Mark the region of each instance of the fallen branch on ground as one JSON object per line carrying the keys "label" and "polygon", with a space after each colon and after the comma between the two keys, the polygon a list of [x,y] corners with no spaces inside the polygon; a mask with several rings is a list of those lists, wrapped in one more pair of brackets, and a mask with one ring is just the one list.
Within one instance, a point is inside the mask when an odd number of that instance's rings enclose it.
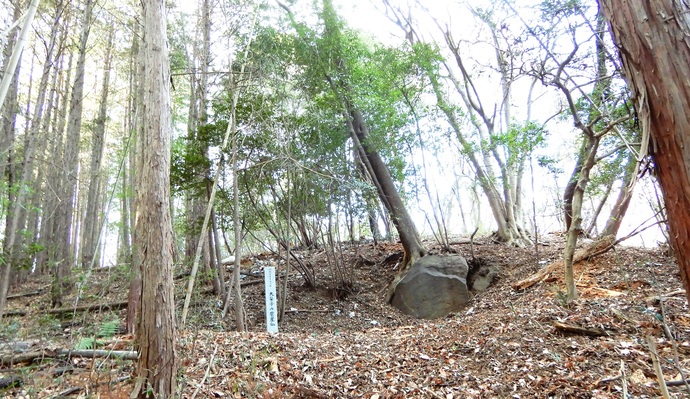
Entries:
{"label": "fallen branch on ground", "polygon": [[577,334],[589,336],[605,336],[606,334],[604,330],[598,329],[594,329],[586,328],[571,324],[555,321],[551,324],[559,331]]}
{"label": "fallen branch on ground", "polygon": [[135,351],[122,351],[100,350],[76,350],[59,349],[55,350],[40,350],[12,355],[0,356],[0,365],[5,366],[9,366],[20,363],[31,362],[37,359],[50,359],[62,357],[108,358],[116,358],[126,360],[134,360],[138,359],[138,353]]}
{"label": "fallen branch on ground", "polygon": [[46,292],[46,288],[42,288],[35,291],[27,292],[23,293],[19,293],[7,296],[7,300],[17,299],[19,298],[37,296],[42,294]]}
{"label": "fallen branch on ground", "polygon": [[649,348],[654,370],[657,377],[658,384],[662,395],[664,399],[669,399],[670,397],[664,377],[662,369],[658,359],[655,339],[651,335],[647,337],[647,341]]}
{"label": "fallen branch on ground", "polygon": [[662,299],[665,299],[677,296],[682,296],[681,298],[682,300],[685,295],[685,291],[684,289],[680,289],[680,290],[673,291],[666,294],[651,296],[645,298],[645,302],[650,305],[655,305],[659,303]]}
{"label": "fallen branch on ground", "polygon": [[96,310],[104,310],[108,309],[113,310],[117,310],[127,308],[128,304],[128,300],[119,302],[104,304],[87,305],[74,307],[51,309],[45,312],[47,314],[57,315],[75,312],[89,311]]}

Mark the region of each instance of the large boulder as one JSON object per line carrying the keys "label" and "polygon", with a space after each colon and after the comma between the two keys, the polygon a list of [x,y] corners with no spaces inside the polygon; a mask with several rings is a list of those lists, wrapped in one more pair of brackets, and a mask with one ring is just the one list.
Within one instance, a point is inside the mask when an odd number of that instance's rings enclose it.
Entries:
{"label": "large boulder", "polygon": [[414,263],[408,273],[397,286],[391,300],[391,304],[406,314],[425,319],[431,319],[443,317],[450,313],[459,311],[469,302],[470,298],[466,280],[468,272],[468,265],[465,259],[459,255],[429,255],[421,258]]}

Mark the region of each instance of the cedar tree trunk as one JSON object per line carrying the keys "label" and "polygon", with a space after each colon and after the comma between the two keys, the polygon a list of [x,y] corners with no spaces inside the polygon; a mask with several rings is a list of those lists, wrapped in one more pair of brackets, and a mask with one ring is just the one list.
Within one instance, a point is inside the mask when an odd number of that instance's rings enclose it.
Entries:
{"label": "cedar tree trunk", "polygon": [[168,55],[165,0],[145,0],[143,24],[144,31],[143,50],[145,65],[142,83],[144,87],[143,138],[143,166],[141,170],[136,221],[136,245],[142,280],[139,320],[137,333],[140,355],[136,370],[137,378],[132,396],[164,398],[175,398],[177,375],[175,333],[173,267],[173,239],[170,209],[170,171],[171,125],[170,75]]}
{"label": "cedar tree trunk", "polygon": [[690,298],[690,120],[687,115],[690,104],[690,51],[690,6],[685,2],[670,0],[649,1],[645,0],[601,0],[605,16],[609,21],[614,39],[619,47],[626,75],[644,133],[650,135],[649,153],[653,156],[656,173],[663,193],[668,214],[671,241],[686,290],[686,296]]}

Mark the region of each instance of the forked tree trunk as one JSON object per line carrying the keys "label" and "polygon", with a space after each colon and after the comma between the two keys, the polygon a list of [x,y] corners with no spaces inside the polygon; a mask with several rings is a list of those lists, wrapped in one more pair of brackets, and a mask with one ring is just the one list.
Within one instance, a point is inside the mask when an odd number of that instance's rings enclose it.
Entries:
{"label": "forked tree trunk", "polygon": [[170,91],[170,76],[166,24],[166,0],[144,0],[143,5],[144,10],[143,27],[143,50],[145,66],[142,82],[144,89],[143,133],[141,138],[143,143],[143,166],[141,170],[137,209],[136,234],[142,280],[138,329],[137,334],[140,355],[136,370],[136,383],[131,397],[176,398],[177,372],[177,358],[175,344],[175,332],[173,268],[173,237],[170,207],[170,158],[172,125]]}
{"label": "forked tree trunk", "polygon": [[624,68],[644,134],[649,133],[651,137],[649,151],[653,158],[658,180],[664,196],[668,217],[671,241],[686,290],[686,295],[690,301],[690,122],[687,115],[690,104],[690,57],[690,7],[687,2],[672,0],[649,1],[645,0],[601,0],[604,13],[610,24],[613,36],[620,49]]}
{"label": "forked tree trunk", "polygon": [[566,246],[564,250],[564,266],[565,280],[568,300],[572,300],[577,299],[577,291],[574,278],[574,256],[578,238],[582,230],[582,207],[585,191],[590,178],[590,172],[595,163],[595,157],[599,143],[599,137],[595,136],[593,132],[585,132],[586,138],[587,157],[583,159],[583,165],[574,188],[572,199],[571,215],[572,219],[566,235]]}

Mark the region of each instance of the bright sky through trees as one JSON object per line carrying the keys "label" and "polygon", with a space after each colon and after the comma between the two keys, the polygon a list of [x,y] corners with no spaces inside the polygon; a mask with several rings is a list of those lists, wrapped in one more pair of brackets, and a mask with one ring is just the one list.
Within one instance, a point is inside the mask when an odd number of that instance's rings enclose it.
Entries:
{"label": "bright sky through trees", "polygon": [[[473,18],[472,11],[498,3],[489,1],[473,2],[469,5],[464,2],[428,1],[415,5],[413,1],[402,0],[391,3],[413,8],[412,17],[418,24],[414,29],[418,35],[426,40],[442,43],[443,39],[439,29],[449,27],[459,38],[473,44],[471,58],[477,61],[477,86],[484,101],[498,103],[501,96],[500,82],[489,66],[490,60],[494,55],[492,44],[487,42],[487,27]],[[546,233],[563,229],[556,217],[564,188],[575,161],[573,150],[578,136],[569,120],[551,119],[547,126],[552,135],[546,147],[536,150],[532,167],[534,171],[534,192],[532,192],[532,178],[528,173],[523,193],[527,204],[534,200],[537,206],[537,218],[540,231]],[[426,157],[427,169],[426,176],[434,191],[438,191],[442,203],[446,204],[452,232],[460,234],[473,230],[475,224],[483,230],[491,230],[493,225],[488,206],[477,206],[481,213],[475,216],[475,220],[466,223],[472,226],[462,226],[457,211],[457,200],[464,201],[468,210],[478,198],[470,193],[470,187],[474,178],[471,174],[459,179],[465,185],[460,187],[447,184],[449,180],[457,177],[447,175],[449,164],[461,164],[465,162],[458,156],[459,148],[452,140],[445,143],[427,143],[429,148],[436,147],[433,154],[427,150]],[[379,42],[389,45],[399,45],[405,41],[404,32],[387,17],[384,2],[358,1],[336,2],[336,8],[351,27]],[[628,217],[624,222],[621,233],[625,234],[653,216],[648,203],[654,200],[649,184],[644,183],[638,189]],[[537,85],[536,94],[532,94],[534,118],[541,120],[547,120],[562,107],[556,92]],[[424,235],[430,234],[427,221],[430,205],[426,196],[418,194],[408,198],[415,205],[410,210]],[[525,100],[530,84],[528,79],[515,81],[514,98],[514,116],[519,119],[525,117]],[[536,165],[536,159],[542,156],[548,156],[559,160],[563,173],[556,175]],[[640,239],[630,240],[631,244],[655,245],[662,238],[656,229],[651,229],[642,235]],[[191,2],[178,2],[179,11],[195,16],[196,5]],[[291,7],[298,12],[302,10],[307,15],[311,9],[311,3],[298,2]],[[529,2],[520,2],[518,11],[526,14],[521,17],[527,20],[535,16],[527,12]],[[408,157],[408,162],[419,165],[422,155],[417,148]],[[410,174],[409,180],[418,185],[422,174]],[[521,21],[513,17],[509,22],[521,28]],[[438,129],[431,124],[424,124],[429,129]],[[570,44],[565,37],[564,46]],[[217,58],[230,58],[231,54]],[[478,200],[484,201],[480,194]]]}

